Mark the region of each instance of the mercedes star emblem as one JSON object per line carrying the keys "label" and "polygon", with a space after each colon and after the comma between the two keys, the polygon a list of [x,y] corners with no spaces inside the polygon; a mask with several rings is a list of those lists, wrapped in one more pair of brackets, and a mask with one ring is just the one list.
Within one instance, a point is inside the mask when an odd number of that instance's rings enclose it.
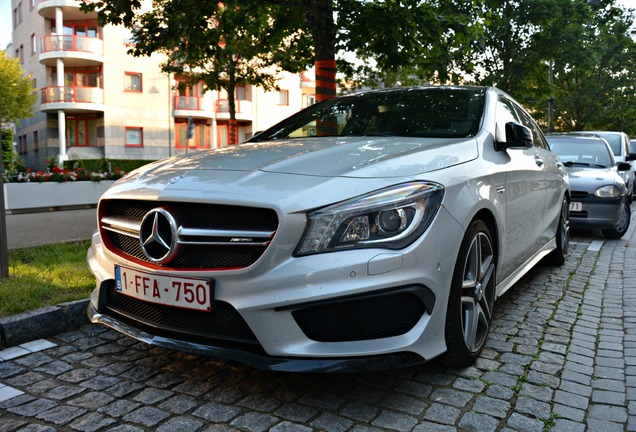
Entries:
{"label": "mercedes star emblem", "polygon": [[141,223],[140,236],[140,240],[141,246],[145,254],[152,262],[159,263],[166,263],[173,259],[176,255],[178,247],[177,238],[177,224],[175,219],[169,211],[163,208],[155,208],[148,212],[144,217]]}

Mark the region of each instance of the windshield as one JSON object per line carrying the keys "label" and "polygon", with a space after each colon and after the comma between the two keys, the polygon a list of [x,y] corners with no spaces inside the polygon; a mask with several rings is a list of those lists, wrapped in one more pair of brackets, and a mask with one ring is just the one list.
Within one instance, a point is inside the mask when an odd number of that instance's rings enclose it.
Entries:
{"label": "windshield", "polygon": [[482,116],[485,96],[485,90],[480,88],[455,88],[433,87],[431,88],[416,88],[364,93],[332,99],[310,107],[254,137],[250,141],[336,136],[388,136],[458,138],[473,136],[478,132]]}
{"label": "windshield", "polygon": [[549,140],[551,149],[564,163],[572,165],[576,164],[580,165],[610,167],[613,163],[612,157],[608,148],[602,141],[594,141],[586,142],[577,140],[575,141],[569,140],[565,141],[553,140]]}

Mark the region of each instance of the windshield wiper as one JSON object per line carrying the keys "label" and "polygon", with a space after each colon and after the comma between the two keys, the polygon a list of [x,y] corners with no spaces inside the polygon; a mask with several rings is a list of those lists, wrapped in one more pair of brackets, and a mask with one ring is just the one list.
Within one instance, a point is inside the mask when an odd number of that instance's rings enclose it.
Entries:
{"label": "windshield wiper", "polygon": [[572,165],[585,166],[600,168],[607,168],[607,166],[605,165],[595,163],[591,163],[575,161],[568,161],[563,163],[564,166],[569,167],[574,166]]}

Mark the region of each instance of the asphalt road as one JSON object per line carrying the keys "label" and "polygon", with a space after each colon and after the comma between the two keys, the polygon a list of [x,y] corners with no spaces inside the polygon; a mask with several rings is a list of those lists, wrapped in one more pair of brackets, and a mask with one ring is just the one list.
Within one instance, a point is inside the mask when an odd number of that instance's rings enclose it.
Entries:
{"label": "asphalt road", "polygon": [[96,228],[96,208],[54,211],[33,213],[11,214],[6,214],[7,243],[9,249],[37,246],[47,244],[58,243],[90,239]]}

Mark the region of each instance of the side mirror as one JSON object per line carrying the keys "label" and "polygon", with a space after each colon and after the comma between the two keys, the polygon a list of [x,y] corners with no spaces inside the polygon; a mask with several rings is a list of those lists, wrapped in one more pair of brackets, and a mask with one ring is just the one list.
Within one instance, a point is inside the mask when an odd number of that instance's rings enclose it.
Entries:
{"label": "side mirror", "polygon": [[632,152],[627,155],[626,156],[626,161],[631,161],[636,160],[636,153],[635,153]]}
{"label": "side mirror", "polygon": [[505,126],[506,142],[497,142],[497,150],[514,149],[525,149],[532,148],[533,144],[533,138],[531,130],[527,127],[514,122],[507,122]]}
{"label": "side mirror", "polygon": [[631,165],[627,162],[618,162],[616,166],[617,166],[617,170],[620,172],[626,171],[630,171],[632,169]]}

